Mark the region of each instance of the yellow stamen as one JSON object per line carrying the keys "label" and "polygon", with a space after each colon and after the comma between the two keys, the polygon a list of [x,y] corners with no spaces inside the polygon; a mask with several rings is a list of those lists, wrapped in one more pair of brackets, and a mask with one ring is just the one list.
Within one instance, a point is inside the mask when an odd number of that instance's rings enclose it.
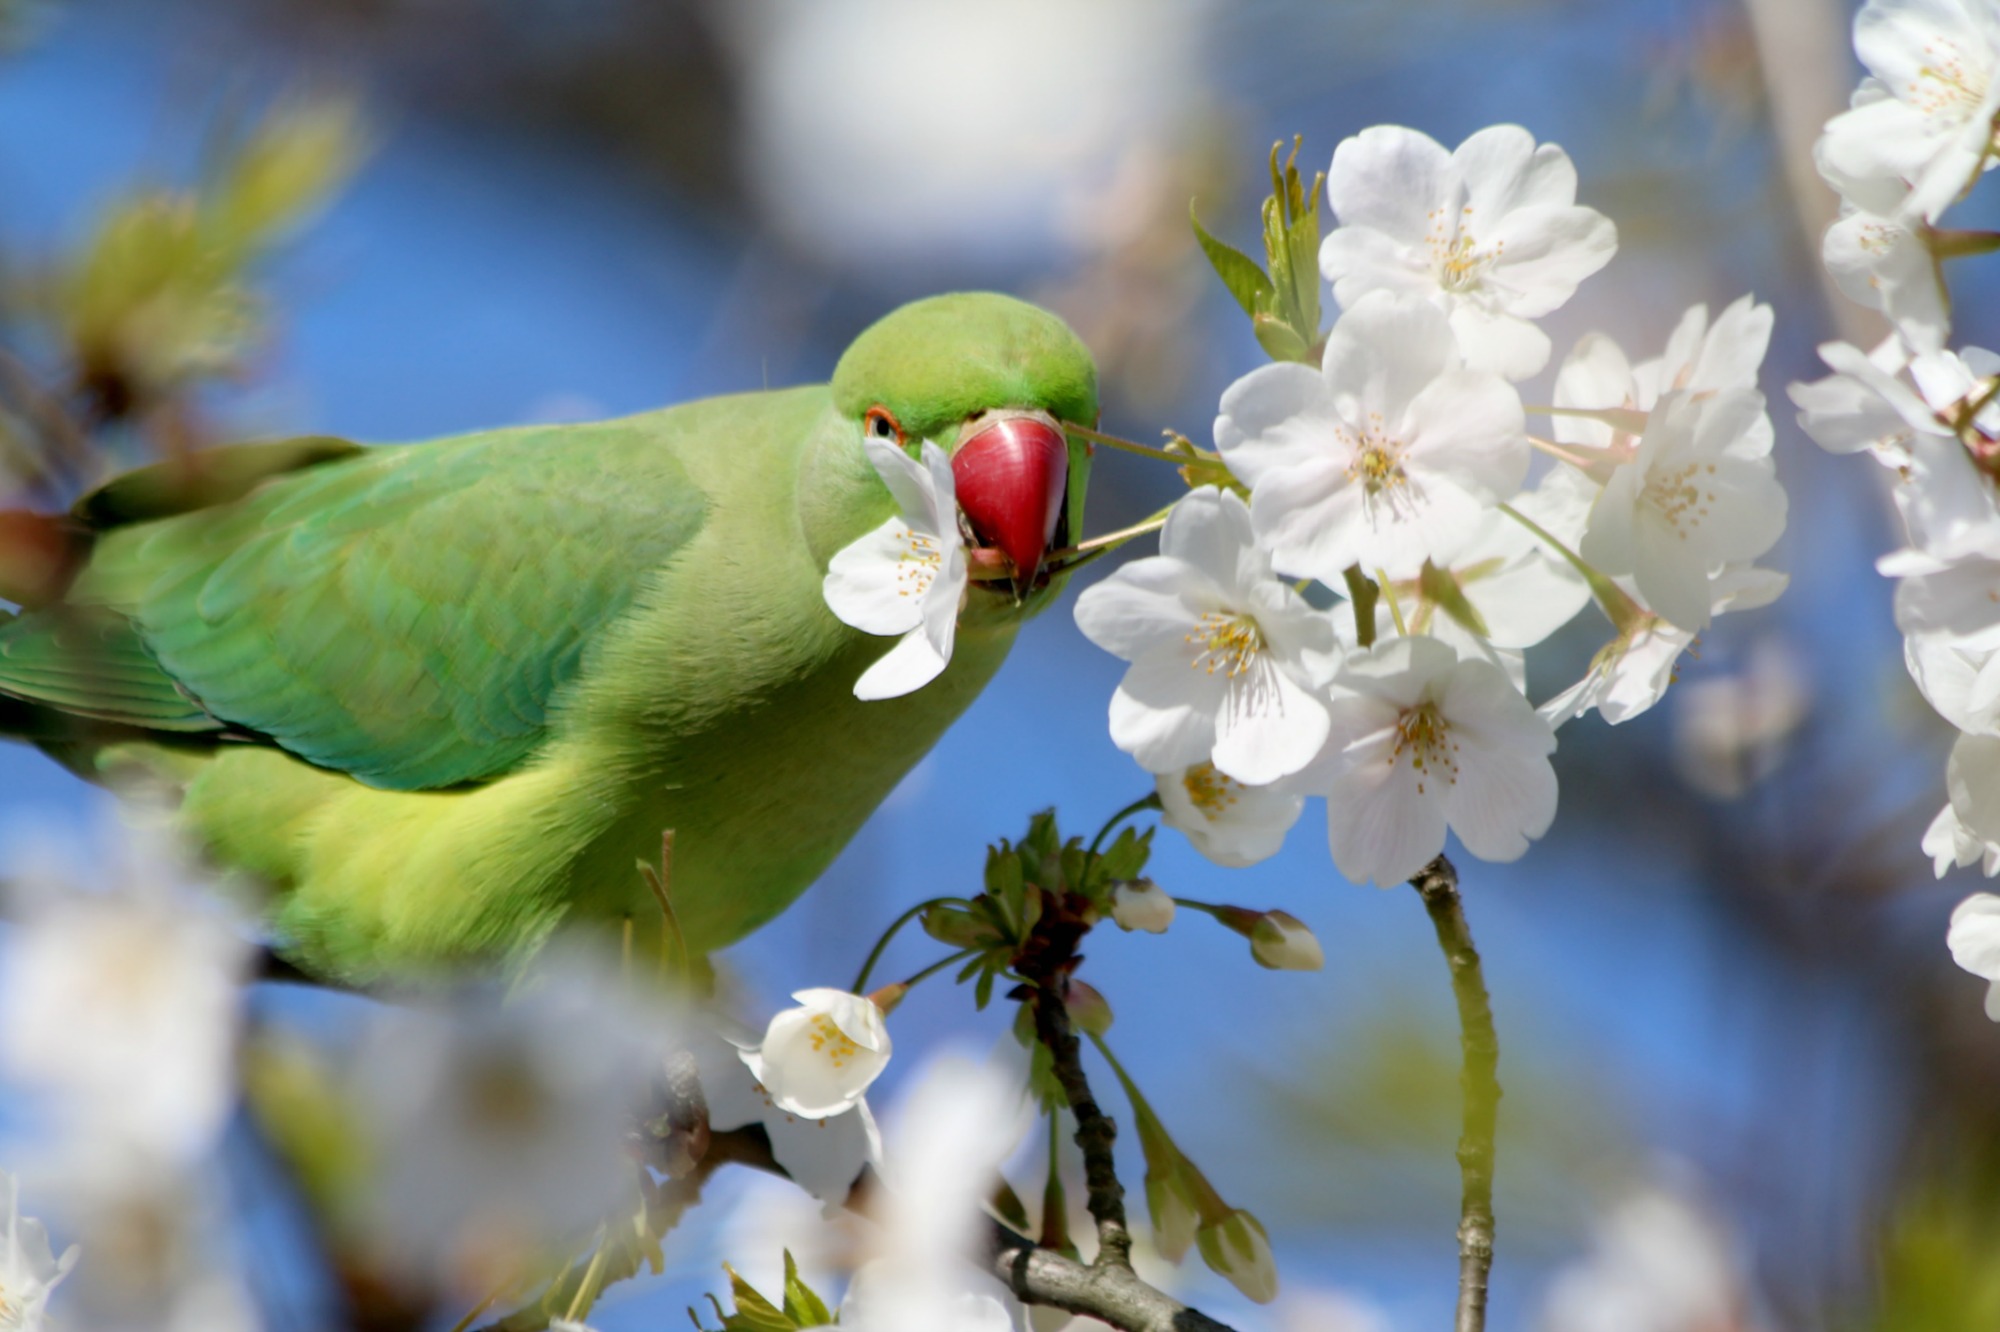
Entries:
{"label": "yellow stamen", "polygon": [[1195,629],[1185,635],[1185,641],[1202,649],[1194,656],[1191,665],[1212,675],[1223,669],[1230,678],[1248,672],[1266,646],[1259,624],[1248,615],[1223,612],[1210,612],[1202,616]]}
{"label": "yellow stamen", "polygon": [[812,1022],[808,1039],[813,1050],[826,1056],[836,1069],[840,1068],[860,1053],[861,1047],[836,1025],[832,1019],[824,1014],[816,1014]]}

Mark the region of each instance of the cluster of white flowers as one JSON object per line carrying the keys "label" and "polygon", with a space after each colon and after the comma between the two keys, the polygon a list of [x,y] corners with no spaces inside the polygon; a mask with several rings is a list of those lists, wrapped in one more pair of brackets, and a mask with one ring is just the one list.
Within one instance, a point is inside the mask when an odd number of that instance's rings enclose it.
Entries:
{"label": "cluster of white flowers", "polygon": [[[203,1202],[218,1186],[219,1150],[236,1095],[235,1059],[241,990],[251,948],[242,924],[217,902],[191,890],[178,852],[147,818],[143,826],[106,826],[96,888],[83,888],[54,854],[27,853],[10,886],[10,928],[0,969],[0,1079],[29,1112],[10,1123],[4,1156],[23,1166],[23,1188],[64,1234],[81,1238],[56,1260],[42,1223],[19,1216],[16,1181],[0,1173],[8,1192],[7,1251],[0,1265],[0,1326],[40,1329],[51,1289],[82,1259],[77,1289],[63,1293],[88,1325],[122,1330],[254,1326],[240,1275],[203,1228]],[[134,1235],[148,1236],[148,1263],[90,1259]]]}
{"label": "cluster of white flowers", "polygon": [[[1332,859],[1350,879],[1390,885],[1412,876],[1443,849],[1448,829],[1477,857],[1511,861],[1550,826],[1556,806],[1555,727],[1594,708],[1615,724],[1648,709],[1669,685],[1675,660],[1718,612],[1768,603],[1785,580],[1752,564],[1782,532],[1786,504],[1770,459],[1774,433],[1755,381],[1771,329],[1770,309],[1742,298],[1711,323],[1705,307],[1690,309],[1658,357],[1634,366],[1608,337],[1586,337],[1556,374],[1549,437],[1533,437],[1516,383],[1545,369],[1552,348],[1533,320],[1559,307],[1616,249],[1611,221],[1576,202],[1576,175],[1567,155],[1515,126],[1493,126],[1450,151],[1413,129],[1376,126],[1338,145],[1326,186],[1339,225],[1324,238],[1320,265],[1342,309],[1317,366],[1282,361],[1253,371],[1224,392],[1213,438],[1234,484],[1194,489],[1167,516],[1157,556],[1133,562],[1080,596],[1075,617],[1086,636],[1131,664],[1110,706],[1111,738],[1157,778],[1165,818],[1219,864],[1246,865],[1275,852],[1309,796],[1326,796]],[[1524,654],[1579,613],[1595,594],[1616,631],[1583,680],[1536,708],[1525,696]],[[1349,602],[1320,610],[1306,591],[1315,582]],[[1531,480],[1536,450],[1551,458]]]}
{"label": "cluster of white flowers", "polygon": [[[1819,349],[1831,375],[1790,388],[1802,428],[1834,454],[1866,453],[1889,470],[1908,546],[1881,559],[1879,571],[1897,581],[1895,612],[1910,673],[1931,705],[1960,731],[1947,768],[1948,799],[1921,841],[1940,877],[1954,866],[1980,864],[1988,877],[2000,872],[2000,607],[1993,590],[2000,578],[2000,356],[1978,347],[1948,348],[1952,324],[1940,260],[1995,247],[1995,238],[1941,229],[1938,221],[1994,164],[1996,123],[2000,123],[2000,9],[1987,0],[1869,0],[1854,20],[1855,50],[1870,73],[1854,92],[1851,108],[1829,122],[1815,152],[1821,174],[1843,199],[1842,217],[1828,232],[1822,257],[1845,293],[1886,315],[1893,331],[1870,352],[1836,341]],[[1961,963],[1993,978],[1992,949],[1974,942],[1993,913],[1961,909],[1954,918],[1951,947]]]}

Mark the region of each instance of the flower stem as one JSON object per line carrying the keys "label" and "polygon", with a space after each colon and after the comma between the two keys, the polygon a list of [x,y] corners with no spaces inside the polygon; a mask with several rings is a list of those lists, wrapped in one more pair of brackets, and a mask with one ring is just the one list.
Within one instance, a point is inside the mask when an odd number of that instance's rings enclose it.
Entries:
{"label": "flower stem", "polygon": [[1100,829],[1089,846],[1087,860],[1094,861],[1097,857],[1102,844],[1111,831],[1128,818],[1148,810],[1158,810],[1162,807],[1159,795],[1156,790],[1133,802],[1110,817]]}
{"label": "flower stem", "polygon": [[901,988],[906,989],[915,985],[946,968],[967,959],[980,950],[973,948],[966,948],[945,957],[925,967],[900,983]]}
{"label": "flower stem", "polygon": [[903,926],[933,906],[945,904],[970,906],[964,899],[955,897],[936,897],[916,904],[897,918],[878,939],[868,955],[851,989],[850,993],[865,994],[867,982],[886,948]]}
{"label": "flower stem", "polygon": [[1045,563],[1051,565],[1080,556],[1093,555],[1102,551],[1113,549],[1127,541],[1162,528],[1170,511],[1171,505],[1136,524],[1080,542],[1076,545],[1050,552]]}
{"label": "flower stem", "polygon": [[1561,555],[1584,577],[1597,601],[1620,634],[1629,635],[1640,626],[1647,614],[1631,597],[1610,578],[1584,560],[1559,539],[1509,504],[1501,503],[1499,509]]}
{"label": "flower stem", "polygon": [[1182,454],[1139,443],[1070,422],[1063,422],[1063,429],[1068,434],[1081,437],[1092,442],[1137,455],[1184,465],[1197,459],[1199,455]]}
{"label": "flower stem", "polygon": [[1382,570],[1378,569],[1375,580],[1390,609],[1392,620],[1399,636],[1407,636],[1408,632],[1402,611],[1393,584]]}
{"label": "flower stem", "polygon": [[1442,854],[1410,881],[1422,899],[1449,967],[1460,1022],[1463,1057],[1461,1088],[1463,1098],[1462,1131],[1457,1153],[1461,1176],[1461,1216],[1457,1234],[1460,1257],[1458,1295],[1454,1332],[1484,1332],[1489,1278],[1493,1258],[1495,1225],[1492,1203],[1497,1131],[1497,1109],[1502,1093],[1497,1077],[1498,1041],[1481,963],[1463,911],[1456,870]]}

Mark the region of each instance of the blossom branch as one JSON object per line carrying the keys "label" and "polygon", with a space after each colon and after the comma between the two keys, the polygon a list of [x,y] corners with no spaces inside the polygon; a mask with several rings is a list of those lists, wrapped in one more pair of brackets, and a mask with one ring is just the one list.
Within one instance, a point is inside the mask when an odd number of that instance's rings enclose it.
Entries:
{"label": "blossom branch", "polygon": [[1462,1134],[1457,1152],[1462,1182],[1461,1216],[1458,1232],[1460,1267],[1455,1332],[1483,1332],[1495,1229],[1492,1199],[1498,1104],[1502,1093],[1497,1078],[1498,1042],[1480,959],[1462,909],[1456,870],[1442,854],[1411,880],[1427,909],[1448,964],[1459,1015],[1464,1062],[1461,1077],[1463,1101]]}
{"label": "blossom branch", "polygon": [[1116,1268],[1130,1273],[1131,1236],[1127,1223],[1122,1185],[1117,1176],[1113,1154],[1116,1126],[1096,1102],[1082,1067],[1079,1043],[1054,976],[1034,979],[1031,1003],[1038,1040],[1051,1052],[1054,1073],[1077,1120],[1075,1140],[1084,1157],[1088,1209],[1098,1229],[1098,1250],[1092,1269]]}
{"label": "blossom branch", "polygon": [[1128,1332],[1230,1332],[1229,1328],[1152,1287],[1126,1266],[1087,1265],[1044,1247],[995,1222],[994,1270],[1019,1300],[1027,1304],[1047,1306],[1103,1321]]}

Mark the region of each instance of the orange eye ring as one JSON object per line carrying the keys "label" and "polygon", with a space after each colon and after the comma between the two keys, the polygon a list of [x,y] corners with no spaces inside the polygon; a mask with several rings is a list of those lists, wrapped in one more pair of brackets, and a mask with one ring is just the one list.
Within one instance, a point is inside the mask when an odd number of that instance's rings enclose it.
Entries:
{"label": "orange eye ring", "polygon": [[864,416],[864,436],[891,440],[900,447],[905,441],[904,433],[894,414],[886,407],[879,404],[870,408]]}

